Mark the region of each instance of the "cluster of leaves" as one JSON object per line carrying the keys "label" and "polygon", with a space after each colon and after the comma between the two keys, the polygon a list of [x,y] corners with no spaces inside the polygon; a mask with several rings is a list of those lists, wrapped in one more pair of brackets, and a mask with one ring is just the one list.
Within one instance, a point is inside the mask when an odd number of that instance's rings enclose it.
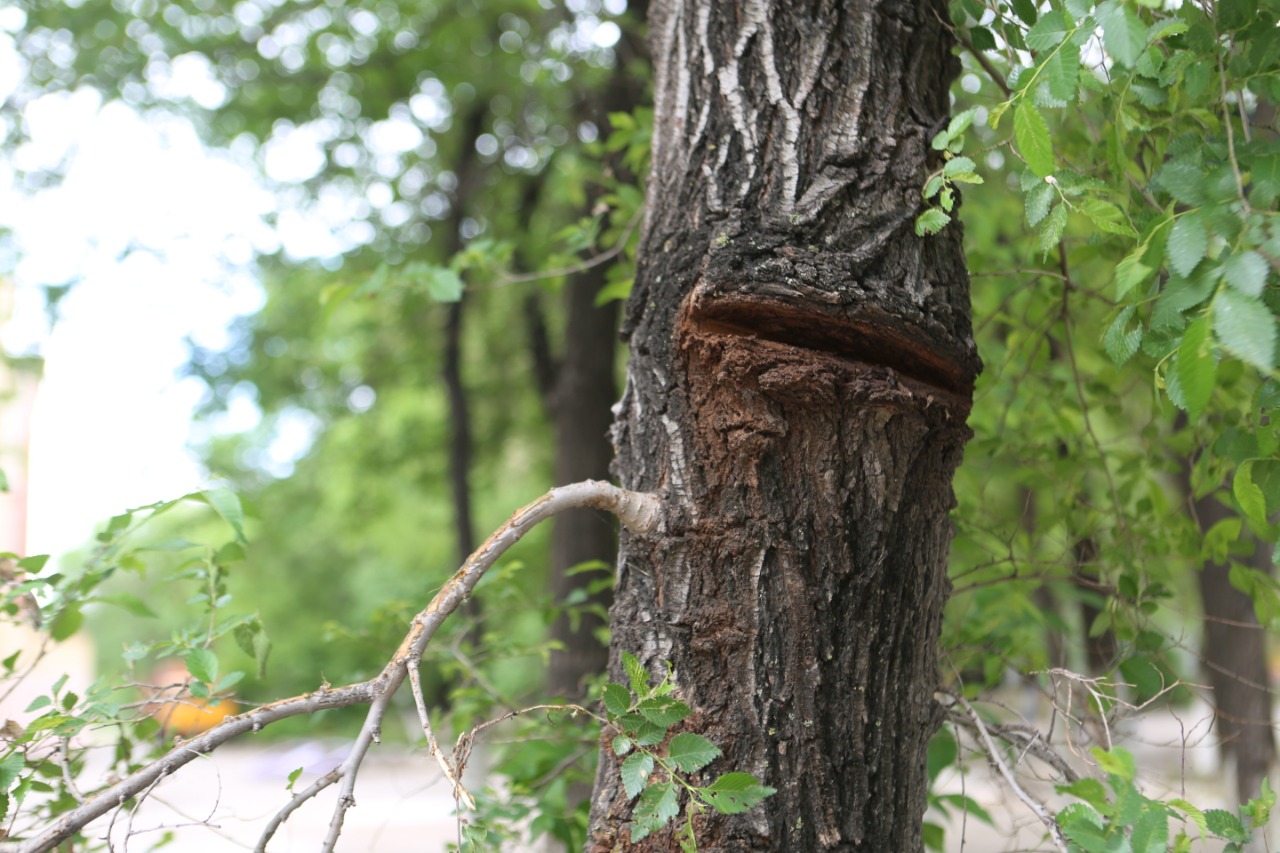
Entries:
{"label": "cluster of leaves", "polygon": [[1086,778],[1058,788],[1060,792],[1073,796],[1078,801],[1063,809],[1057,816],[1058,825],[1068,842],[1071,853],[1108,853],[1125,849],[1134,853],[1189,853],[1194,840],[1185,829],[1180,828],[1170,844],[1169,818],[1178,817],[1190,822],[1200,833],[1225,842],[1224,853],[1242,853],[1258,831],[1267,825],[1277,797],[1264,779],[1260,795],[1239,807],[1238,814],[1220,809],[1202,810],[1183,799],[1177,798],[1165,802],[1149,799],[1136,786],[1137,771],[1133,755],[1122,749],[1104,750],[1095,748],[1092,755],[1106,776],[1106,785],[1094,778]]}
{"label": "cluster of leaves", "polygon": [[[131,669],[139,664],[176,659],[184,661],[189,676],[176,686],[122,685],[116,677],[103,677],[80,693],[68,688],[68,676],[62,675],[28,704],[23,713],[34,716],[24,725],[9,719],[0,733],[0,820],[8,820],[13,833],[54,820],[94,792],[92,779],[85,775],[86,748],[78,737],[88,731],[113,733],[112,764],[99,778],[127,775],[145,764],[164,743],[157,736],[168,708],[228,693],[245,676],[242,671],[221,672],[216,650],[231,641],[263,669],[271,646],[257,614],[227,613],[232,601],[226,590],[228,567],[244,558],[244,515],[236,495],[224,489],[212,489],[133,509],[112,518],[97,535],[95,548],[76,572],[47,571],[47,557],[0,554],[0,559],[14,560],[17,570],[34,573],[29,580],[16,575],[4,590],[3,613],[11,622],[42,623],[48,640],[38,645],[25,647],[0,662],[0,680],[7,694],[23,685],[52,642],[61,642],[86,629],[85,609],[116,607],[140,619],[157,618],[152,606],[135,594],[121,590],[120,575],[140,576],[168,569],[164,585],[190,590],[185,625],[164,642],[131,642],[122,654]],[[234,538],[216,548],[179,537],[159,539],[141,536],[143,528],[190,524],[177,510],[192,503],[211,507]]]}
{"label": "cluster of leaves", "polygon": [[636,799],[629,834],[634,843],[663,828],[680,814],[681,791],[686,795],[683,826],[678,830],[678,841],[685,852],[697,850],[694,819],[709,808],[721,814],[736,814],[748,811],[776,791],[762,784],[751,774],[736,771],[722,774],[708,785],[697,785],[690,779],[719,756],[721,751],[704,736],[690,732],[671,733],[672,728],[690,716],[692,710],[673,695],[674,688],[669,675],[656,684],[634,654],[623,653],[623,662],[630,686],[609,682],[602,689],[607,724],[614,732],[610,742],[615,755],[624,758],[619,769],[627,796]]}

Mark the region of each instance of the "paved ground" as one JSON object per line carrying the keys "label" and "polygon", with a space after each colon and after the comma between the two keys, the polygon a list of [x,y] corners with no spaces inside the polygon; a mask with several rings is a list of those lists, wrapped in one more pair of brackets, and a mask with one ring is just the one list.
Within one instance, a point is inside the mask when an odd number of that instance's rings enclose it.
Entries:
{"label": "paved ground", "polygon": [[[149,850],[169,830],[177,839],[167,849],[191,853],[213,853],[253,847],[268,819],[290,799],[285,787],[288,774],[297,767],[308,768],[296,786],[298,790],[337,764],[345,753],[345,744],[309,742],[266,746],[235,745],[185,767],[160,787],[134,818],[128,845],[123,844],[128,830],[123,817],[117,820],[112,836],[119,852]],[[375,747],[360,774],[355,807],[348,812],[339,850],[396,853],[438,853],[457,837],[453,801],[437,767],[422,753],[407,755],[401,746]],[[1175,716],[1165,713],[1148,715],[1139,729],[1113,733],[1117,741],[1135,754],[1148,797],[1182,797],[1204,807],[1224,805],[1231,785],[1217,769],[1212,738],[1206,734],[1204,709],[1193,709]],[[1042,828],[975,755],[965,778],[944,779],[948,791],[964,792],[989,811],[998,823],[994,829],[972,818],[964,822],[931,816],[947,826],[948,853],[1009,853],[1055,849],[1045,841]],[[332,789],[294,814],[271,842],[272,853],[310,853],[318,849],[332,813],[336,792]],[[1028,790],[1050,803],[1059,803],[1051,784],[1027,782]],[[478,787],[477,763],[469,773],[467,784]],[[1222,846],[1196,844],[1195,851],[1217,851]],[[95,825],[98,835],[106,832],[105,820]]]}

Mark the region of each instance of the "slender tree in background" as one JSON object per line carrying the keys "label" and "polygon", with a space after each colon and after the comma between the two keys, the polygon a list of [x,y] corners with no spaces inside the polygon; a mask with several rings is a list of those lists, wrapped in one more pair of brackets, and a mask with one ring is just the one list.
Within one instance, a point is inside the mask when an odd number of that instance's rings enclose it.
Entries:
{"label": "slender tree in background", "polygon": [[[970,331],[968,284],[957,228],[928,241],[912,232],[934,133],[946,124],[949,83],[956,71],[940,3],[783,2],[654,4],[649,15],[656,92],[648,217],[625,332],[631,347],[628,382],[615,429],[619,475],[627,488],[661,494],[667,506],[665,535],[644,542],[624,539],[613,616],[613,649],[634,651],[652,669],[669,659],[678,689],[696,713],[690,722],[723,748],[725,766],[752,772],[778,791],[756,816],[706,819],[699,840],[715,850],[918,850],[926,794],[925,747],[938,725],[936,643],[948,586],[944,567],[950,538],[951,478],[969,434],[965,424],[979,363]],[[613,850],[625,838],[612,818],[629,810],[611,749],[604,749],[593,807],[591,851]],[[673,839],[661,832],[627,849],[671,850]]]}

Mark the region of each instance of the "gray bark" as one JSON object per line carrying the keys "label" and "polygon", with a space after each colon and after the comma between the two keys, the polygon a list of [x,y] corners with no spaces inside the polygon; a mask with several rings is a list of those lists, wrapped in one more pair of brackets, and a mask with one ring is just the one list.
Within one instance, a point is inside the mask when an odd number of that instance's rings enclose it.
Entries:
{"label": "gray bark", "polygon": [[[779,792],[750,814],[695,821],[704,850],[919,850],[926,791],[925,749],[939,722],[935,647],[948,588],[945,566],[950,537],[951,477],[970,432],[964,424],[980,364],[971,337],[968,288],[957,225],[922,240],[912,230],[926,173],[940,165],[928,143],[947,118],[949,82],[956,72],[941,2],[809,2],[687,3],[669,0],[650,9],[656,108],[646,230],[625,330],[631,349],[627,384],[614,429],[618,474],[628,488],[660,494],[666,505],[666,535],[643,542],[624,536],[613,617],[613,672],[620,681],[619,653],[631,650],[656,671],[660,660],[671,660],[680,694],[695,712],[685,725],[712,738],[725,752],[701,777],[706,782],[731,769],[751,772]],[[590,851],[675,849],[666,832],[632,845],[625,821],[630,810],[612,754],[605,749],[593,802]]]}

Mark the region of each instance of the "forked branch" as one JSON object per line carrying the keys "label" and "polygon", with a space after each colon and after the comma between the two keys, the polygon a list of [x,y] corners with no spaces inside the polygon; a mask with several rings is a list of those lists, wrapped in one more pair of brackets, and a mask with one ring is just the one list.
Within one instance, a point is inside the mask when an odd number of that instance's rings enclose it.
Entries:
{"label": "forked branch", "polygon": [[353,804],[356,774],[371,744],[380,741],[381,725],[390,701],[447,617],[470,596],[481,577],[504,553],[538,523],[566,510],[589,507],[610,511],[633,535],[649,535],[658,530],[662,507],[656,496],[623,490],[601,481],[587,481],[557,488],[518,511],[479,548],[414,619],[409,632],[381,673],[371,680],[283,699],[230,718],[205,732],[179,744],[164,755],[114,785],[99,792],[32,837],[18,841],[0,842],[0,853],[44,853],[79,833],[87,824],[121,806],[189,762],[246,733],[257,732],[274,722],[294,716],[362,704],[371,705],[361,730],[345,761],[320,781],[296,795],[269,824],[256,848],[263,851],[272,833],[301,804],[332,783],[341,780],[338,800],[322,850],[331,851],[340,833],[346,811]]}

